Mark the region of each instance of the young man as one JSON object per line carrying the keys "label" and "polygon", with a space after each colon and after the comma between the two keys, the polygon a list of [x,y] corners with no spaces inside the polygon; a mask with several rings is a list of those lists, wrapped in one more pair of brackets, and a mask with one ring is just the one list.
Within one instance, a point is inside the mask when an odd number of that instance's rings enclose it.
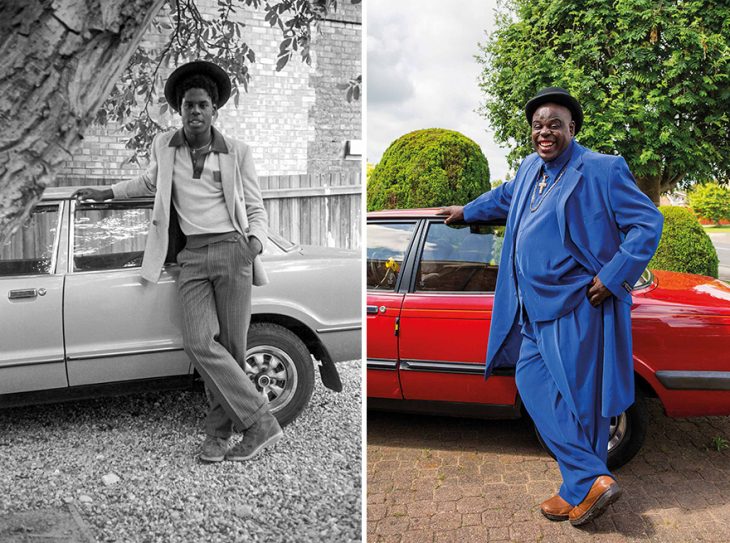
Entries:
{"label": "young man", "polygon": [[634,396],[630,306],[632,288],[657,248],[664,219],[651,201],[638,189],[624,158],[592,152],[573,140],[584,120],[579,102],[562,88],[544,88],[525,105],[535,151],[522,162],[514,180],[486,193],[464,206],[445,207],[446,222],[506,219],[507,223],[494,304],[494,314],[502,317],[491,321],[486,366],[487,377],[495,366],[515,366],[516,383],[522,399],[540,433],[556,457],[564,480],[558,494],[542,503],[541,511],[548,519],[580,525],[597,518],[622,492],[606,466],[609,420],[631,406]]}
{"label": "young man", "polygon": [[[203,461],[246,460],[277,441],[284,435],[275,417],[270,413],[267,400],[259,393],[242,368],[245,358],[247,333],[250,321],[252,284],[265,284],[267,279],[259,258],[266,238],[266,216],[250,150],[246,144],[223,136],[212,126],[218,110],[230,98],[231,80],[222,69],[210,62],[194,61],[179,67],[171,74],[165,86],[165,97],[172,108],[180,113],[183,127],[177,131],[160,134],[153,141],[149,168],[141,177],[113,185],[110,189],[84,189],[77,191],[76,198],[97,200],[149,196],[156,196],[141,271],[142,279],[157,283],[171,241],[169,232],[179,231],[186,242],[176,259],[181,268],[177,286],[183,312],[183,336],[185,349],[204,381],[210,406],[206,419],[206,436],[200,456]],[[234,428],[246,431],[241,442],[230,449],[228,444]]]}

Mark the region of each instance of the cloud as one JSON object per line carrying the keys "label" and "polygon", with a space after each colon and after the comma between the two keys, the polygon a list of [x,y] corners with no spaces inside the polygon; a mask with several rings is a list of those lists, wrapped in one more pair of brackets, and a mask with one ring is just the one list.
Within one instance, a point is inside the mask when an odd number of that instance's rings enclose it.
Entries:
{"label": "cloud", "polygon": [[368,39],[368,69],[366,77],[368,92],[368,104],[375,104],[402,103],[413,96],[415,87],[409,76],[409,69],[403,60],[398,58],[398,53],[403,46],[399,41],[388,38],[386,31],[383,35],[376,34]]}
{"label": "cloud", "polygon": [[394,3],[383,0],[368,0],[367,5],[368,50],[366,80],[368,96],[367,113],[367,161],[376,163],[391,142],[405,133],[422,128],[438,127],[459,131],[479,144],[490,164],[491,178],[504,177],[507,171],[506,150],[496,146],[487,120],[475,112],[484,100],[476,82],[481,69],[473,57],[479,52],[478,43],[485,41],[484,31],[494,28],[494,2],[482,0],[460,0],[457,4],[437,0],[400,0]]}

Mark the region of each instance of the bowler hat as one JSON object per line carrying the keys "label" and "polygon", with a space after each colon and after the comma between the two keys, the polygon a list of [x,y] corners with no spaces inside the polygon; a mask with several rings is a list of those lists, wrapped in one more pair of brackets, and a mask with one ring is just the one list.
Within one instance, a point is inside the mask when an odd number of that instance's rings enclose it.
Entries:
{"label": "bowler hat", "polygon": [[165,98],[172,108],[177,111],[180,105],[176,103],[176,89],[180,83],[190,76],[199,75],[203,75],[208,77],[216,84],[218,93],[218,99],[215,105],[218,109],[226,103],[230,96],[231,92],[231,82],[229,76],[222,68],[211,62],[198,60],[190,62],[176,68],[168,78],[164,90]]}
{"label": "bowler hat", "polygon": [[559,87],[549,87],[542,89],[531,99],[526,104],[525,109],[527,120],[531,125],[533,115],[537,108],[546,103],[555,103],[567,107],[571,112],[573,121],[575,122],[575,135],[579,132],[583,122],[583,112],[579,102],[564,89]]}

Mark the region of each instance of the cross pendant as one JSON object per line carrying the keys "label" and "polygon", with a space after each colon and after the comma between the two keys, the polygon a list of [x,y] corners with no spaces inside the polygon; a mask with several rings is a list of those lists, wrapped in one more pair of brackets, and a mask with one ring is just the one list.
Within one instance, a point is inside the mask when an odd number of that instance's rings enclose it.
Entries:
{"label": "cross pendant", "polygon": [[539,192],[540,196],[543,192],[543,190],[547,187],[547,183],[546,181],[547,177],[545,174],[542,179],[540,183],[538,184]]}

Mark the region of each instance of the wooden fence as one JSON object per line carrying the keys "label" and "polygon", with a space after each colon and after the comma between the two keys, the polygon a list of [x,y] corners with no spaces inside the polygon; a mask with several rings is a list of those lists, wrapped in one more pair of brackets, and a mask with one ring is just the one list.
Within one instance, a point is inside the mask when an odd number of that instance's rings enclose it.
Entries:
{"label": "wooden fence", "polygon": [[361,247],[361,199],[362,189],[360,172],[343,172],[341,173],[259,177],[261,187],[271,229],[286,238],[297,243],[353,249]]}
{"label": "wooden fence", "polygon": [[[275,176],[260,176],[259,180],[269,218],[269,225],[273,231],[296,243],[352,249],[359,249],[361,245],[361,211],[362,185],[360,172],[342,172],[342,173]],[[65,176],[53,185],[60,186],[109,185],[122,180],[111,178],[99,179],[84,177]]]}

